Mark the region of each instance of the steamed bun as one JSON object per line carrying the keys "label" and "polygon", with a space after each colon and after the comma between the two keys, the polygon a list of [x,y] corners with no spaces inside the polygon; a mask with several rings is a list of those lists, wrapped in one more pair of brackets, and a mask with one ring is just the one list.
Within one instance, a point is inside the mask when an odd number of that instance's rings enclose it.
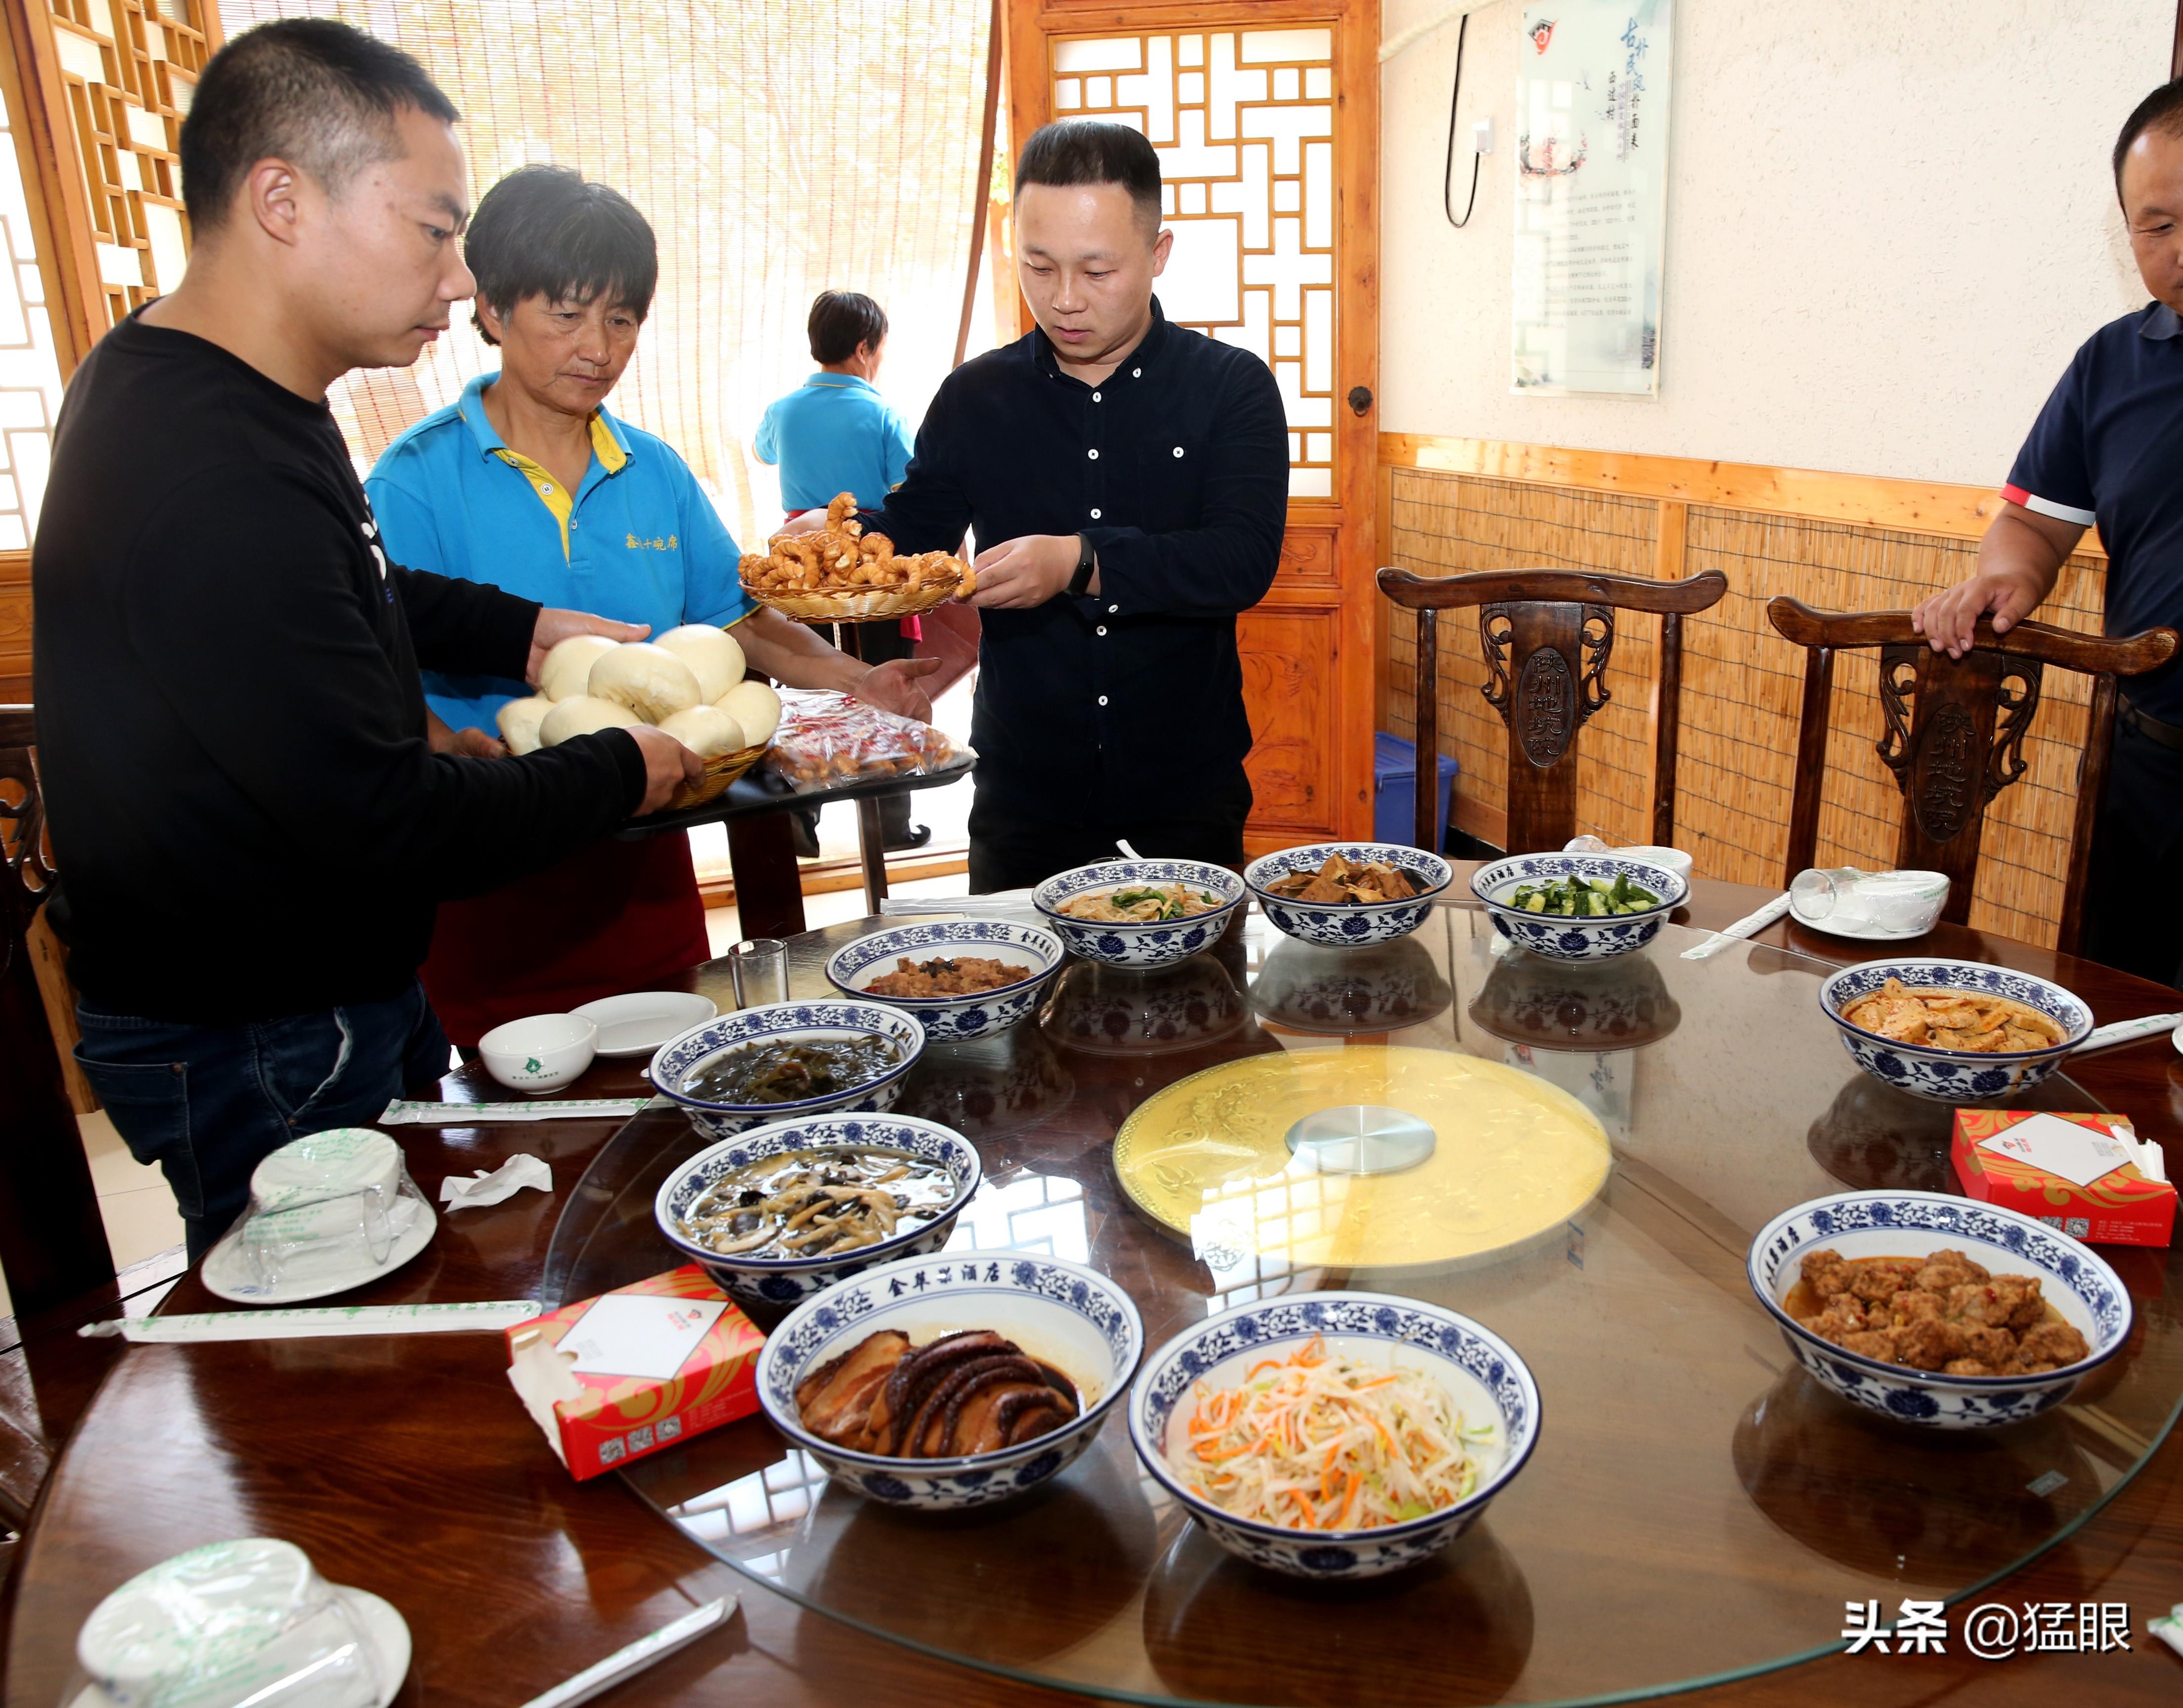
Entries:
{"label": "steamed bun", "polygon": [[715,706],[704,705],[676,713],[663,720],[658,727],[704,759],[737,751],[747,745],[741,725],[726,712]]}
{"label": "steamed bun", "polygon": [[697,679],[691,666],[672,652],[654,643],[636,642],[619,645],[598,657],[592,668],[586,691],[592,697],[614,702],[635,712],[640,720],[652,724],[701,703]]}
{"label": "steamed bun", "polygon": [[657,644],[689,663],[698,681],[700,702],[714,703],[743,679],[745,658],[738,642],[725,629],[703,624],[679,626],[659,636]]}
{"label": "steamed bun", "polygon": [[618,643],[601,635],[576,635],[558,644],[548,652],[540,672],[539,693],[547,699],[557,702],[586,694],[590,671],[599,657],[614,650]]}
{"label": "steamed bun", "polygon": [[637,725],[643,721],[628,707],[609,701],[582,695],[557,702],[542,720],[539,731],[541,745],[551,747],[579,735]]}
{"label": "steamed bun", "polygon": [[541,726],[545,717],[553,709],[555,702],[542,695],[507,702],[497,712],[496,720],[500,733],[511,754],[519,756],[536,751],[542,746]]}
{"label": "steamed bun", "polygon": [[779,696],[767,683],[748,679],[734,687],[714,703],[736,720],[747,738],[747,745],[760,746],[769,743],[780,721],[781,702]]}

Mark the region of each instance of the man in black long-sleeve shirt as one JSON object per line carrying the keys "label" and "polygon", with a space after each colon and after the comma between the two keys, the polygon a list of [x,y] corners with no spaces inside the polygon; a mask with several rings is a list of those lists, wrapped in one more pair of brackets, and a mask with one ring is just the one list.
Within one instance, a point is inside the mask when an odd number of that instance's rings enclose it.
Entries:
{"label": "man in black long-sleeve shirt", "polygon": [[458,251],[465,180],[447,101],[408,56],[336,23],[295,19],[243,35],[207,66],[181,137],[184,191],[198,245],[182,287],[116,327],[76,370],[61,416],[33,563],[39,753],[62,889],[51,907],[81,996],[80,1062],[136,1157],[164,1167],[197,1256],[242,1206],[256,1162],[297,1134],[374,1120],[391,1096],[445,1072],[448,1049],[416,979],[439,896],[482,888],[546,863],[661,801],[697,764],[680,744],[651,729],[580,737],[519,761],[434,751],[418,668],[533,677],[547,647],[577,632],[635,638],[645,631],[390,564],[324,391],[353,365],[408,365],[472,286]]}
{"label": "man in black long-sleeve shirt", "polygon": [[1078,120],[1046,127],[1027,141],[1018,167],[1016,226],[1020,282],[1039,324],[1029,336],[956,369],[929,406],[905,482],[862,522],[907,552],[952,547],[974,529],[983,635],[972,739],[980,756],[970,828],[970,889],[981,892],[1035,883],[1057,871],[1113,856],[1118,835],[1145,854],[1239,864],[1252,792],[1242,767],[1250,743],[1234,619],[1265,595],[1278,568],[1287,491],[1287,430],[1275,379],[1258,357],[1167,322],[1152,293],[1171,240],[1160,228],[1159,163],[1144,136],[1126,127]]}

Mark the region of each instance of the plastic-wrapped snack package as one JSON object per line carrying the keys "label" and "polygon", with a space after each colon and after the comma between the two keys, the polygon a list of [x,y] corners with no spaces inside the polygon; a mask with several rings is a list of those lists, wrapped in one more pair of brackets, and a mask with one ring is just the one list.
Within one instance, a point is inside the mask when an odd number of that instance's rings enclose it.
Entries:
{"label": "plastic-wrapped snack package", "polygon": [[852,782],[886,777],[926,774],[955,762],[963,752],[939,729],[918,721],[887,713],[842,693],[822,691],[785,696],[782,719],[764,762],[799,793],[814,792]]}

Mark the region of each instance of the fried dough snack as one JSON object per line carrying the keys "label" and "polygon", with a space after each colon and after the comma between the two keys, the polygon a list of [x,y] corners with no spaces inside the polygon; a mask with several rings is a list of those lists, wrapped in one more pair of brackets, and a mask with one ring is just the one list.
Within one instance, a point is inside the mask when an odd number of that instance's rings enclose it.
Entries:
{"label": "fried dough snack", "polygon": [[975,574],[967,563],[947,552],[897,555],[892,541],[882,534],[864,535],[854,517],[854,495],[843,491],[827,506],[827,524],[822,531],[773,536],[767,554],[746,553],[739,562],[743,585],[753,593],[847,595],[871,591],[923,590],[936,583],[949,583],[955,596],[966,596],[975,589]]}

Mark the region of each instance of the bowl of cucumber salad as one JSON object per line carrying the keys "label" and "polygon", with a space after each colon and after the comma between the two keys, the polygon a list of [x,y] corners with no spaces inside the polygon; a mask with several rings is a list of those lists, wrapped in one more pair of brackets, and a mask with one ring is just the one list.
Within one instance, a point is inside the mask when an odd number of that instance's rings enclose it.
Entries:
{"label": "bowl of cucumber salad", "polygon": [[1633,951],[1651,940],[1688,892],[1687,880],[1664,867],[1614,853],[1552,852],[1514,857],[1481,867],[1473,876],[1470,886],[1503,935],[1528,951],[1562,961],[1597,961]]}

